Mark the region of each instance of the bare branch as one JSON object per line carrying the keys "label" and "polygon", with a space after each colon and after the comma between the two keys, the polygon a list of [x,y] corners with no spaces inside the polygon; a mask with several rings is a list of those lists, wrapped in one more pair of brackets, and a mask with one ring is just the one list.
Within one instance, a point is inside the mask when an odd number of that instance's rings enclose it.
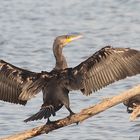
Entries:
{"label": "bare branch", "polygon": [[84,121],[86,119],[106,110],[106,109],[111,108],[111,107],[123,102],[128,99],[133,97],[139,94],[140,94],[140,85],[139,85],[127,91],[123,92],[120,94],[111,98],[109,98],[106,100],[104,100],[98,104],[92,106],[88,108],[81,111],[81,112],[71,116],[71,117],[67,118],[69,117],[59,120],[58,120],[48,125],[45,125],[34,128],[30,130],[27,130],[18,134],[4,138],[1,138],[0,140],[23,140],[35,137],[36,136],[46,133],[48,133],[53,130],[69,125],[75,123]]}

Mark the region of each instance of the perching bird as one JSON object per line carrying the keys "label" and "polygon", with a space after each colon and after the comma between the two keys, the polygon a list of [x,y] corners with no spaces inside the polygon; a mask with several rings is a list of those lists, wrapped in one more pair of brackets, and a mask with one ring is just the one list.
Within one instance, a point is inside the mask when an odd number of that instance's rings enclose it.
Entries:
{"label": "perching bird", "polygon": [[72,41],[80,38],[81,35],[72,34],[74,35],[63,35],[56,38],[53,45],[53,51],[56,61],[55,67],[51,72],[47,72],[43,71],[39,73],[37,73],[22,69],[14,66],[2,60],[0,62],[0,100],[1,100],[13,103],[25,105],[29,99],[33,97],[42,90],[43,94],[43,103],[40,110],[37,113],[25,120],[25,122],[37,120],[44,118],[48,118],[48,122],[51,115],[55,116],[56,112],[64,105],[70,113],[70,115],[74,114],[70,108],[69,97],[69,91],[74,90],[79,90],[85,95],[89,95],[94,92],[114,82],[125,78],[128,76],[132,76],[140,73],[140,51],[132,49],[126,48],[114,48],[110,46],[107,46],[98,51],[86,60],[81,63],[77,66],[73,68],[68,68],[66,60],[62,52],[63,47]]}

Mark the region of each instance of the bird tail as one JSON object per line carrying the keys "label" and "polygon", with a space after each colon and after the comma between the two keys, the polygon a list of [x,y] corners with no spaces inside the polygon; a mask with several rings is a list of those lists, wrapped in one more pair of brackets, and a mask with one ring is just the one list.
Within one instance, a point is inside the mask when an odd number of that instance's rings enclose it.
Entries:
{"label": "bird tail", "polygon": [[43,117],[45,119],[50,117],[51,115],[55,116],[55,111],[53,106],[51,105],[47,106],[43,106],[40,110],[40,111],[28,118],[23,121],[25,122],[38,120],[41,120]]}

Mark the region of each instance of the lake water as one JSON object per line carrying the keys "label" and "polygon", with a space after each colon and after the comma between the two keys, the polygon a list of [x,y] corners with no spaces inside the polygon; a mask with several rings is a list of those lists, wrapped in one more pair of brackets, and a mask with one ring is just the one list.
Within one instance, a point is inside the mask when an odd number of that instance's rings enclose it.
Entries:
{"label": "lake water", "polygon": [[[68,0],[0,0],[0,58],[17,66],[38,72],[44,70],[50,71],[53,67],[55,62],[52,50],[52,46],[54,38],[59,35],[75,32],[79,32],[83,34],[84,38],[74,42],[67,46],[64,50],[68,62],[71,67],[75,66],[84,60],[105,45],[111,45],[115,47],[130,47],[140,50],[140,0]],[[137,140],[140,135],[140,118],[134,122],[129,122],[129,116],[126,112],[126,108],[121,104],[112,108],[89,119],[78,125],[72,125],[32,139],[37,140],[78,140],[76,139],[85,140]],[[19,105],[14,105],[0,101],[0,137],[6,136],[12,134],[28,129],[44,124],[47,120],[35,121],[37,122],[24,123],[23,120],[38,111],[42,103],[42,94],[40,93],[24,107]],[[88,97],[83,96],[80,92],[75,91],[70,94],[71,107],[74,112],[79,112],[80,110],[96,103],[104,98],[116,95],[122,91],[126,90],[140,83],[140,76],[135,76],[118,82],[103,89]],[[58,112],[56,117],[50,118],[53,120],[67,116],[69,112],[64,108]]]}

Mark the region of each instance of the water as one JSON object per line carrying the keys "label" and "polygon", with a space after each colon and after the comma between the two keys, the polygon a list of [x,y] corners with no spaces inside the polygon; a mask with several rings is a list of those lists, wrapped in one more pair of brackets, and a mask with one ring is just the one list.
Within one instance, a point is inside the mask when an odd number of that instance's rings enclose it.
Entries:
{"label": "water", "polygon": [[[74,32],[79,32],[84,34],[84,38],[70,44],[64,50],[69,66],[75,66],[97,50],[104,46],[109,44],[116,47],[131,47],[136,49],[140,49],[140,38],[139,40],[140,32],[140,0],[85,0],[87,1],[79,0],[40,0],[42,1],[34,0],[1,0],[0,9],[0,58],[17,66],[32,70],[33,71],[50,70],[53,68],[55,61],[52,52],[52,44],[55,37],[59,35]],[[105,139],[110,140],[138,140],[138,136],[140,135],[140,119],[134,122],[129,122],[129,116],[126,112],[126,108],[121,104],[108,110],[85,121],[81,124],[77,126],[73,125],[52,132],[47,135],[43,135],[32,139],[37,140],[44,140],[42,139],[55,140],[57,139],[62,140],[75,140],[79,139],[84,140],[101,140]],[[44,124],[45,120],[24,124],[23,120],[39,110],[42,102],[42,94],[39,94],[37,97],[29,102],[26,107],[18,105],[11,105],[10,103],[0,102],[0,137],[15,133]],[[71,101],[71,107],[74,112],[78,112],[82,109],[96,103],[106,97],[116,95],[120,92],[132,87],[140,83],[140,76],[136,76],[116,83],[88,97],[83,96],[80,92],[75,91],[70,95]],[[57,113],[58,116],[50,119],[56,119],[64,117],[68,115],[68,111],[64,108]]]}

